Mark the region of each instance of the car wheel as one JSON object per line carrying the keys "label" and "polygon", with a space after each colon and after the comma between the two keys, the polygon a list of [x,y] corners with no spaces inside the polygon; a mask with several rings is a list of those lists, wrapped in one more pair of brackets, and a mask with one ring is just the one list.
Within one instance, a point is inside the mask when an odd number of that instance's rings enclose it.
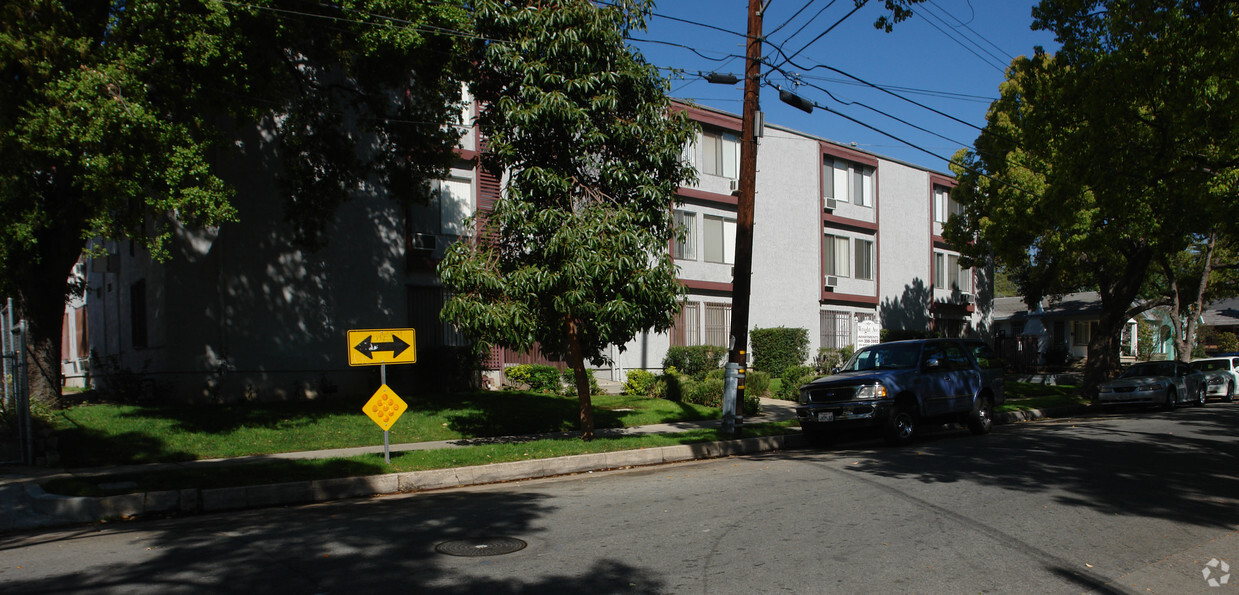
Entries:
{"label": "car wheel", "polygon": [[1177,404],[1176,401],[1176,394],[1174,389],[1170,388],[1167,392],[1165,406],[1165,410],[1174,410]]}
{"label": "car wheel", "polygon": [[811,447],[817,448],[830,447],[833,443],[833,433],[826,430],[805,428],[801,428],[807,445]]}
{"label": "car wheel", "polygon": [[910,443],[916,431],[917,420],[914,411],[906,405],[897,405],[888,418],[884,430],[884,438],[887,443],[894,445],[904,445]]}
{"label": "car wheel", "polygon": [[977,410],[970,415],[968,422],[969,430],[976,435],[982,435],[990,432],[993,424],[993,416],[992,403],[989,398],[982,398],[978,405]]}
{"label": "car wheel", "polygon": [[1227,385],[1227,389],[1225,394],[1222,400],[1225,402],[1232,402],[1234,399],[1234,395],[1235,387],[1233,381],[1228,381]]}
{"label": "car wheel", "polygon": [[1202,407],[1206,404],[1207,398],[1207,389],[1205,385],[1198,386],[1197,394],[1197,398],[1194,405],[1198,407]]}

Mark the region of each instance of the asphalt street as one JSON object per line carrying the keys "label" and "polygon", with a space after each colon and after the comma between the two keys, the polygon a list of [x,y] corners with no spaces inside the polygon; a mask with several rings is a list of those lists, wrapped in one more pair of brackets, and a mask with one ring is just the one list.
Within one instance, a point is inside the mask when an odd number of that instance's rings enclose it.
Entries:
{"label": "asphalt street", "polygon": [[1239,405],[1213,403],[1202,409],[1140,412],[999,426],[990,436],[975,437],[961,430],[941,431],[904,448],[887,448],[874,441],[846,442],[828,450],[799,450],[318,505],[0,535],[0,591],[13,592],[236,592],[331,593],[380,591],[459,593],[571,592],[728,593],[982,593],[1238,593],[1225,568],[1239,563]]}

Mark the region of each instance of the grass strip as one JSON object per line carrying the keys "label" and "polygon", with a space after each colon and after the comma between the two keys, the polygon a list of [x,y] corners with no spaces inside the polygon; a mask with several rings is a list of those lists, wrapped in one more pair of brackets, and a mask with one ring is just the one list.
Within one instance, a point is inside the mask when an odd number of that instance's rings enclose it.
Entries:
{"label": "grass strip", "polygon": [[[97,404],[72,407],[61,412],[55,430],[64,467],[78,467],[173,462],[376,445],[382,445],[382,432],[361,410],[366,398],[278,403],[251,403],[230,405],[152,406]],[[404,443],[574,431],[578,423],[577,397],[513,391],[405,396],[409,408],[390,430],[391,443]],[[641,396],[599,395],[593,398],[596,428],[614,428],[719,418],[719,409]]]}
{"label": "grass strip", "polygon": [[1014,382],[1008,381],[1005,385],[1006,398],[1005,403],[996,409],[1000,412],[1009,412],[1072,406],[1087,405],[1090,401],[1079,393],[1080,387],[1076,385],[1048,385],[1036,383]]}
{"label": "grass strip", "polygon": [[[698,429],[684,432],[617,437],[600,437],[588,442],[575,438],[553,439],[392,453],[390,466],[385,464],[381,453],[344,458],[297,460],[284,459],[240,464],[203,464],[174,469],[135,473],[55,478],[41,484],[46,492],[68,496],[100,496],[191,488],[207,489],[362,476],[483,465],[487,464],[718,441],[732,439],[717,429]],[[760,424],[745,424],[743,437],[782,435],[796,421]],[[110,484],[128,484],[122,487],[104,488]]]}

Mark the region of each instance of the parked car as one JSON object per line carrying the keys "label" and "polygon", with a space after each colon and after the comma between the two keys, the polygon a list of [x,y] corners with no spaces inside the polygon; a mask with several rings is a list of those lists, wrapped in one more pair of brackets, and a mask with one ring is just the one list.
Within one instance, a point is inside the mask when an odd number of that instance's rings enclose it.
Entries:
{"label": "parked car", "polygon": [[904,444],[912,440],[923,422],[964,422],[974,434],[985,434],[992,428],[994,408],[1003,402],[1001,374],[995,378],[995,368],[1001,373],[1001,364],[994,359],[983,368],[978,362],[972,346],[956,339],[931,339],[882,343],[859,350],[835,373],[802,386],[799,391],[798,420],[810,442],[823,443],[841,430],[855,428],[879,428],[888,443]]}
{"label": "parked car", "polygon": [[1225,402],[1233,401],[1236,389],[1239,385],[1239,357],[1214,357],[1192,360],[1191,367],[1204,373],[1206,377],[1206,388],[1207,396],[1214,396],[1219,397]]}
{"label": "parked car", "polygon": [[1127,404],[1162,405],[1169,409],[1173,409],[1180,404],[1186,403],[1200,406],[1206,403],[1206,383],[1204,374],[1185,363],[1176,361],[1157,361],[1134,364],[1118,377],[1099,386],[1098,400],[1105,407]]}

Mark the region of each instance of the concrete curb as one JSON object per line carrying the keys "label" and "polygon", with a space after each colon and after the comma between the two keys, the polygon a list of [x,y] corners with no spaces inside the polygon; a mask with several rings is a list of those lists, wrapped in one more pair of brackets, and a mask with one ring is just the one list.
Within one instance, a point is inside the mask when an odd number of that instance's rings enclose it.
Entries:
{"label": "concrete curb", "polygon": [[1000,413],[995,416],[995,422],[1002,424],[1007,424],[1050,418],[1070,417],[1097,412],[1096,408],[1090,405],[1075,405],[1050,408],[1042,410],[1038,409]]}
{"label": "concrete curb", "polygon": [[[794,434],[570,456],[476,466],[378,475],[248,486],[204,489],[194,488],[99,497],[73,497],[46,493],[34,479],[19,485],[13,484],[2,490],[6,513],[0,515],[0,531],[103,521],[163,514],[192,514],[311,503],[398,493],[407,493],[503,482],[544,478],[582,473],[799,448],[804,446],[803,435]],[[1096,407],[1072,406],[1049,409],[998,413],[995,417],[995,423],[1004,424],[1093,413]]]}
{"label": "concrete curb", "polygon": [[691,460],[715,458],[800,447],[804,444],[801,436],[793,434],[684,445],[580,455],[468,467],[250,486],[203,489],[197,488],[139,493],[102,497],[77,497],[49,494],[34,481],[24,484],[24,507],[32,513],[24,521],[0,529],[29,528],[104,521],[162,514],[206,513],[327,501],[552,477],[579,473],[646,466]]}

